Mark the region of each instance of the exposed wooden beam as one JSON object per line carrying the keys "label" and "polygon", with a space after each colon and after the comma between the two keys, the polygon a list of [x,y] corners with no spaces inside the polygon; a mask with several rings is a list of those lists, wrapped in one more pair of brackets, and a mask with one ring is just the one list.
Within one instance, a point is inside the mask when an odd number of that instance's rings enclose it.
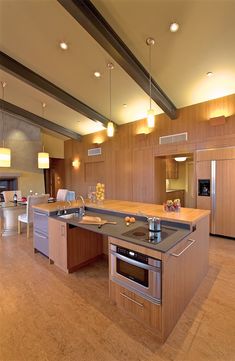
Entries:
{"label": "exposed wooden beam", "polygon": [[75,132],[65,128],[51,121],[50,121],[23,109],[13,104],[0,99],[0,103],[1,109],[11,114],[19,116],[23,118],[27,121],[36,125],[40,127],[45,128],[65,136],[69,138],[77,140],[81,140],[82,136],[79,134]]}
{"label": "exposed wooden beam", "polygon": [[106,127],[109,120],[104,116],[93,109],[87,105],[55,85],[22,64],[17,61],[6,54],[0,51],[0,67],[9,73],[20,79],[30,85],[51,97],[70,108],[92,120],[101,122]]}
{"label": "exposed wooden beam", "polygon": [[[95,7],[90,0],[57,0],[74,18],[117,62],[139,85],[148,95],[149,93],[149,74],[143,66],[134,55]],[[176,107],[159,86],[153,78],[152,80],[152,98],[167,115],[172,119],[176,119]]]}

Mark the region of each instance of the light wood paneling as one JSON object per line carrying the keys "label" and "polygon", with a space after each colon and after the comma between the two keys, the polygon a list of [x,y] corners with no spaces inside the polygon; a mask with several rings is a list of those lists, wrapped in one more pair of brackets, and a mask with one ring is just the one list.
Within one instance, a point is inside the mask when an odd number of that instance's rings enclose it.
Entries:
{"label": "light wood paneling", "polygon": [[94,185],[98,182],[102,182],[103,183],[105,179],[104,168],[104,162],[88,162],[90,163],[85,163],[84,168],[85,166],[85,182],[90,184],[93,185]]}
{"label": "light wood paneling", "polygon": [[[154,157],[167,155],[191,153],[197,150],[234,146],[235,142],[235,94],[229,96],[183,108],[178,110],[178,118],[175,120],[171,120],[164,114],[156,116],[156,126],[152,132],[148,134],[138,134],[146,131],[146,120],[142,120],[120,126],[112,139],[108,139],[104,130],[100,132],[84,136],[81,142],[69,140],[65,142],[66,174],[66,187],[72,189],[81,194],[86,195],[88,186],[84,174],[85,164],[88,160],[93,162],[95,157],[87,157],[87,150],[94,147],[93,143],[102,142],[101,146],[102,150],[102,157],[94,161],[104,161],[103,167],[104,181],[106,187],[107,197],[111,199],[125,199],[137,201],[140,200],[146,202],[156,202],[155,188],[156,184],[154,165]],[[188,141],[184,142],[165,145],[159,145],[159,136],[179,133],[188,131]],[[224,125],[214,126],[210,125],[209,119],[222,114],[226,115],[226,121]],[[82,160],[80,168],[76,170],[72,168],[71,164],[72,160],[77,157]]]}
{"label": "light wood paneling", "polygon": [[[163,339],[166,339],[198,287],[200,283],[207,273],[208,267],[209,232],[209,218],[208,216],[197,222],[197,229],[173,248],[165,254],[163,254],[162,260],[164,268],[162,282],[163,286],[162,291],[162,295]],[[185,249],[187,250],[176,258],[173,254],[179,254]],[[195,241],[190,246],[191,240]]]}
{"label": "light wood paneling", "polygon": [[215,216],[214,220],[215,224],[215,234],[228,236],[235,238],[235,206],[234,202],[235,196],[235,159],[231,160],[220,160],[216,162],[216,193]]}
{"label": "light wood paneling", "polygon": [[142,323],[145,327],[149,327],[154,329],[154,333],[161,339],[161,330],[162,326],[161,321],[161,305],[156,305],[152,303],[123,287],[110,281],[110,297],[117,305],[120,308]]}
{"label": "light wood paneling", "polygon": [[204,150],[196,152],[196,160],[199,161],[214,160],[231,159],[235,159],[235,147],[228,147],[224,148],[212,149]]}
{"label": "light wood paneling", "polygon": [[167,158],[166,161],[166,178],[169,179],[177,179],[179,174],[178,169],[178,164],[175,160],[171,158]]}

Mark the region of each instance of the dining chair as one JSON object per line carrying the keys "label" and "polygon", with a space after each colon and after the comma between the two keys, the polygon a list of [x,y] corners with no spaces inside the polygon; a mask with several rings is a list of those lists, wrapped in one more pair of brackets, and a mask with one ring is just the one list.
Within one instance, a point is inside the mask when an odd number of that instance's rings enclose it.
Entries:
{"label": "dining chair", "polygon": [[44,194],[40,195],[32,195],[27,197],[27,204],[26,213],[18,215],[18,234],[22,233],[21,232],[21,223],[26,223],[27,225],[27,238],[29,238],[29,227],[33,222],[33,206],[37,204],[43,204],[47,203],[49,198],[49,194]]}
{"label": "dining chair", "polygon": [[56,199],[58,201],[65,201],[67,200],[68,190],[66,189],[58,189]]}
{"label": "dining chair", "polygon": [[4,202],[8,203],[9,202],[13,201],[14,194],[18,195],[17,196],[17,198],[18,200],[22,198],[22,194],[20,190],[15,190],[17,191],[3,191],[2,194],[4,198]]}

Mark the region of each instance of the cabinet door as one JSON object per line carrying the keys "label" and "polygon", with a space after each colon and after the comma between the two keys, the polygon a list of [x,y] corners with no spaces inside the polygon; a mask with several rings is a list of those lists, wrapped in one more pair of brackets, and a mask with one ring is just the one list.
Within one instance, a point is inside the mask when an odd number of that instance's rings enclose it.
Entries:
{"label": "cabinet door", "polygon": [[235,207],[234,203],[235,197],[235,188],[234,184],[235,174],[235,159],[228,160],[220,160],[216,161],[215,198],[213,202],[212,216],[213,220],[214,227],[212,227],[212,233],[231,237],[235,237]]}
{"label": "cabinet door", "polygon": [[56,266],[67,272],[68,267],[67,262],[67,225],[65,222],[50,218],[49,221],[49,259],[53,261]]}
{"label": "cabinet door", "polygon": [[125,311],[146,326],[151,328],[155,330],[155,332],[159,331],[159,336],[162,327],[161,324],[161,305],[157,305],[150,302],[142,297],[119,285],[111,281],[110,282],[110,298],[116,303],[118,307]]}
{"label": "cabinet door", "polygon": [[201,281],[207,273],[208,267],[209,229],[209,215],[199,221],[196,225],[196,230],[190,234],[164,255],[163,262],[162,298],[163,317],[164,329],[164,339],[168,336],[177,321],[194,294]]}
{"label": "cabinet door", "polygon": [[177,179],[178,177],[178,163],[173,159],[166,159],[166,179]]}

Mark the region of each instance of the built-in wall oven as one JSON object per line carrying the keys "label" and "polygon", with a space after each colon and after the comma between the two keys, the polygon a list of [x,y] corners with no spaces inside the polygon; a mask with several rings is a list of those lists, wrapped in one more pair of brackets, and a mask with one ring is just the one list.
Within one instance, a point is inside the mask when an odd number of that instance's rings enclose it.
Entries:
{"label": "built-in wall oven", "polygon": [[131,290],[141,294],[146,298],[160,304],[161,302],[161,260],[153,258],[138,252],[126,248],[111,244],[111,280]]}

